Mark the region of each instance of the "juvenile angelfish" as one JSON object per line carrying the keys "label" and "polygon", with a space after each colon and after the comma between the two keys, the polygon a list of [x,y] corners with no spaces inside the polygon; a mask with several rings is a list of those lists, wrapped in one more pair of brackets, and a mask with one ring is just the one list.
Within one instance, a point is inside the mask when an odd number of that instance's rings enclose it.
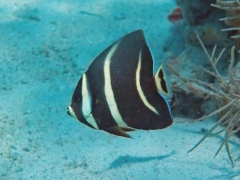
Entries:
{"label": "juvenile angelfish", "polygon": [[87,71],[83,74],[78,83],[73,94],[71,102],[68,108],[68,114],[83,123],[92,128],[105,131],[118,136],[130,137],[126,132],[140,129],[145,130],[153,130],[166,128],[171,125],[173,121],[168,103],[167,102],[162,95],[172,96],[171,90],[167,82],[165,71],[162,65],[161,65],[154,77],[153,73],[153,61],[151,53],[147,44],[142,30],[138,30],[128,34],[114,43],[105,50],[92,62]]}

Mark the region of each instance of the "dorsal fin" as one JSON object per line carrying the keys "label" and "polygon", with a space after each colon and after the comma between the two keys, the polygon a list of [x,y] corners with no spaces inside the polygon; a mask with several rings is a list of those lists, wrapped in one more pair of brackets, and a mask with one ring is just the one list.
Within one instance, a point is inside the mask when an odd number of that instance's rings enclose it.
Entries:
{"label": "dorsal fin", "polygon": [[166,72],[166,70],[164,64],[162,63],[157,71],[154,77],[155,82],[157,89],[161,95],[171,98],[172,98],[173,94],[172,93],[171,85],[170,84],[170,80]]}

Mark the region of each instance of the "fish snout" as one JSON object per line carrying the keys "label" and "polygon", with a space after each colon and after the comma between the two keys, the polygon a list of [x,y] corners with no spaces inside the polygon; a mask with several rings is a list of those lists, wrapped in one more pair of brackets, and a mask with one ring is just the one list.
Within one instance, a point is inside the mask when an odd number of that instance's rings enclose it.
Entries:
{"label": "fish snout", "polygon": [[71,106],[70,104],[67,108],[67,114],[72,117],[78,119],[72,107]]}
{"label": "fish snout", "polygon": [[70,116],[72,116],[69,109],[69,105],[67,108],[67,112],[66,113]]}

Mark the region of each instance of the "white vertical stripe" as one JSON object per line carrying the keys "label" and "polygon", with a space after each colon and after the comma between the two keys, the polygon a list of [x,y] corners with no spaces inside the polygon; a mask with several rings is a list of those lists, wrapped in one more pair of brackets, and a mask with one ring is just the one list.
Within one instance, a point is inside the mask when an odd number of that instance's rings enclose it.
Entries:
{"label": "white vertical stripe", "polygon": [[136,73],[136,82],[137,90],[141,99],[146,106],[152,111],[158,115],[159,115],[158,111],[155,108],[155,107],[150,104],[145,96],[143,91],[141,87],[140,81],[141,81],[140,77],[141,63],[142,56],[142,52],[140,51],[139,55],[139,59],[137,68]]}
{"label": "white vertical stripe", "polygon": [[91,113],[92,111],[92,98],[88,88],[88,84],[86,76],[86,74],[83,74],[82,79],[82,111],[83,115],[88,123],[92,125],[95,129],[99,129],[97,124]]}
{"label": "white vertical stripe", "polygon": [[85,118],[88,123],[92,125],[95,129],[99,129],[99,128],[92,114],[91,114],[86,118]]}
{"label": "white vertical stripe", "polygon": [[113,45],[108,54],[105,60],[104,65],[104,78],[105,80],[104,89],[106,100],[110,110],[111,114],[118,125],[120,127],[128,127],[127,125],[122,118],[122,117],[117,107],[116,101],[115,100],[114,93],[112,89],[111,80],[110,69],[111,59],[118,46],[119,43],[117,43]]}

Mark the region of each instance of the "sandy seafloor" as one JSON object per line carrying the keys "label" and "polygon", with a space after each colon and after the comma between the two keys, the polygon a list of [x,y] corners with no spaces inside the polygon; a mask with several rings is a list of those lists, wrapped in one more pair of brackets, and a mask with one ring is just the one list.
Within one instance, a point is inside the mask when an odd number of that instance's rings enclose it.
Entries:
{"label": "sandy seafloor", "polygon": [[[81,180],[90,179],[102,180],[115,179],[123,180],[166,179],[240,179],[239,164],[233,169],[228,159],[226,151],[222,150],[218,156],[214,158],[223,136],[209,138],[195,150],[187,155],[187,151],[197,143],[203,136],[201,129],[210,129],[214,124],[213,119],[193,124],[189,123],[176,123],[178,118],[174,117],[175,122],[170,128],[156,131],[139,131],[131,133],[132,139],[118,137],[89,128],[70,117],[66,115],[66,110],[77,82],[81,75],[96,56],[110,44],[127,33],[137,29],[143,29],[148,43],[154,56],[156,67],[164,57],[162,49],[166,40],[171,34],[169,29],[172,25],[166,18],[175,6],[174,1],[164,0],[132,1],[124,0],[114,1],[104,0],[7,0],[0,0],[0,180],[57,179]],[[231,147],[234,155],[239,155],[238,138],[231,138]]]}

